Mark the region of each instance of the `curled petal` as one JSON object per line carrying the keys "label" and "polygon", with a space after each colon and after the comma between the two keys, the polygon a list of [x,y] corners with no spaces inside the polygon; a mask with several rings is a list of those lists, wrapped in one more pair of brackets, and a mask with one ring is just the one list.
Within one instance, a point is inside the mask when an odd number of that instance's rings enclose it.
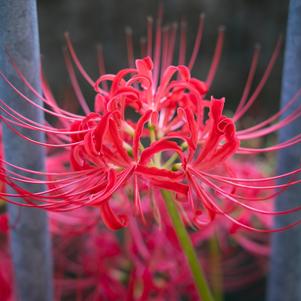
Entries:
{"label": "curled petal", "polygon": [[143,128],[145,124],[149,119],[152,111],[150,110],[149,110],[141,117],[137,123],[133,141],[133,155],[135,160],[139,159],[138,158],[138,151],[140,139],[142,134]]}
{"label": "curled petal", "polygon": [[126,227],[128,224],[128,217],[125,215],[116,215],[112,210],[107,200],[99,206],[102,219],[105,224],[109,229],[116,230]]}
{"label": "curled petal", "polygon": [[155,154],[159,152],[170,150],[177,152],[182,159],[182,150],[177,144],[177,143],[163,139],[164,140],[160,140],[153,143],[141,153],[140,162],[141,165],[143,165],[147,164],[148,160]]}
{"label": "curled petal", "polygon": [[183,172],[178,172],[170,171],[165,169],[161,169],[156,167],[149,167],[139,164],[138,164],[135,171],[142,174],[155,177],[165,177],[171,179],[177,179],[183,176]]}
{"label": "curled petal", "polygon": [[188,185],[173,181],[165,180],[160,180],[152,179],[151,182],[154,186],[161,187],[159,188],[170,190],[181,194],[186,196],[188,193],[189,189]]}

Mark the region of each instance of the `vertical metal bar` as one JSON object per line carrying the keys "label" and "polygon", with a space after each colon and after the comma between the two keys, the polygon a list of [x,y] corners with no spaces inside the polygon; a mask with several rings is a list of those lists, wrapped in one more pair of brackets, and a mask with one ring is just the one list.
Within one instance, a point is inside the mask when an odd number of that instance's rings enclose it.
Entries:
{"label": "vertical metal bar", "polygon": [[[13,259],[17,300],[26,301],[53,301],[52,271],[51,246],[48,224],[47,214],[41,210],[24,208],[12,205],[8,205],[9,216],[12,227],[11,232],[11,250]],[[33,96],[19,78],[9,61],[5,51],[6,47],[12,58],[30,83],[38,90],[40,90],[39,79],[40,61],[37,15],[36,0],[0,0],[0,70],[8,77],[10,81],[27,95],[39,103],[38,99]],[[7,161],[17,165],[36,170],[44,170],[45,151],[40,147],[30,143],[19,137],[3,125],[3,141],[5,157]],[[0,96],[7,104],[31,119],[42,123],[44,117],[41,111],[30,105],[20,98],[4,81],[0,79]],[[37,140],[43,141],[44,137],[41,133],[22,129],[23,134]],[[42,186],[35,185],[35,189],[42,189]],[[23,185],[27,189],[34,189],[30,186]]]}
{"label": "vertical metal bar", "polygon": [[[268,284],[267,300],[270,301],[292,301],[301,300],[301,225],[288,231],[274,234],[272,238],[272,248],[270,272]],[[289,10],[285,52],[285,57],[283,73],[281,105],[284,106],[293,96],[296,91],[301,88],[301,0],[291,0]],[[288,171],[300,166],[301,156],[301,143],[281,151],[278,158],[278,169],[280,173]],[[276,204],[277,210],[283,210],[294,207],[300,206],[301,200],[301,185],[297,185],[290,188],[278,197]],[[295,135],[299,134],[301,129],[301,117],[298,120],[280,131],[280,141],[286,140]],[[300,218],[300,211],[294,215],[280,216],[275,219],[275,223],[277,227],[282,227]],[[287,114],[293,112],[297,107],[301,105],[301,96],[297,103],[290,110]]]}

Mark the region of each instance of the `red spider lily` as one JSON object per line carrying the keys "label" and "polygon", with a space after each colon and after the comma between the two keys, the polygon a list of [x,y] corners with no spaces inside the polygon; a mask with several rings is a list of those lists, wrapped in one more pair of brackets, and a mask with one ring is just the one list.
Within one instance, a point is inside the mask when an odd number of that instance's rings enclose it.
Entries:
{"label": "red spider lily", "polygon": [[[193,232],[192,237],[195,247],[201,246],[202,253],[201,258],[210,258],[203,263],[204,267],[213,283],[217,281],[217,285],[225,292],[229,292],[244,288],[265,277],[267,271],[268,259],[270,253],[269,234],[252,231],[245,231],[238,225],[229,220],[225,220],[222,216],[218,216],[214,221],[209,224],[200,231]],[[236,219],[248,226],[255,226],[268,232],[273,228],[272,215],[263,215],[243,208],[236,210]],[[256,178],[262,178],[264,175],[261,170],[263,167],[254,162],[230,160],[230,163],[237,177]],[[268,192],[260,189],[246,190],[238,187],[236,193],[245,197],[256,198],[265,198]],[[273,211],[273,201],[267,201],[257,202],[257,208],[269,211]],[[212,251],[212,244],[217,244],[217,250]],[[273,185],[272,181],[268,184]]]}
{"label": "red spider lily", "polygon": [[[64,300],[69,297],[79,300],[95,300],[95,297],[112,301],[118,299],[122,300],[127,294],[127,289],[125,285],[122,281],[123,269],[128,267],[128,261],[126,257],[126,253],[122,252],[122,247],[114,233],[97,226],[99,218],[96,218],[96,212],[85,208],[72,213],[50,213],[50,220],[52,237],[54,244],[53,252],[54,258],[54,270],[55,296],[55,300]],[[1,257],[0,266],[0,286],[1,300],[6,301],[11,301],[16,300],[14,296],[13,279],[11,265],[11,260],[8,249],[8,232],[2,233],[0,230],[0,253]],[[0,217],[6,219],[6,214],[2,213]],[[89,219],[89,225],[87,225],[87,219]]]}
{"label": "red spider lily", "polygon": [[[141,191],[144,186],[150,194],[159,189],[166,189],[175,193],[178,202],[189,209],[190,222],[199,228],[211,222],[219,216],[223,216],[237,226],[247,229],[262,232],[283,230],[301,222],[300,220],[282,229],[262,229],[249,224],[236,213],[242,210],[264,215],[288,214],[300,210],[301,206],[280,212],[264,209],[258,205],[263,200],[268,201],[291,185],[299,184],[300,168],[273,177],[247,178],[236,174],[230,160],[235,155],[254,155],[276,151],[300,142],[301,134],[271,147],[253,148],[240,146],[240,142],[264,137],[273,133],[301,116],[301,108],[282,119],[278,120],[299,97],[300,91],[283,109],[257,125],[238,131],[235,125],[251,107],[265,85],[279,52],[281,44],[279,40],[264,75],[252,94],[250,92],[259,55],[259,48],[255,51],[249,74],[240,103],[233,117],[227,117],[223,112],[225,100],[207,96],[220,59],[223,40],[223,30],[220,30],[212,63],[205,82],[193,77],[191,72],[200,46],[204,23],[201,17],[192,55],[186,63],[185,24],[181,24],[178,66],[171,66],[175,48],[176,27],[162,28],[161,15],[157,22],[154,38],[152,34],[152,21],[149,19],[147,42],[141,49],[146,58],[134,60],[130,36],[128,36],[129,60],[130,67],[113,74],[105,74],[103,56],[99,56],[100,77],[96,80],[92,80],[80,63],[67,35],[67,43],[69,51],[66,55],[67,66],[74,89],[85,116],[75,114],[59,108],[44,78],[42,82],[43,95],[39,94],[26,80],[15,65],[16,72],[33,94],[44,102],[46,108],[36,104],[9,81],[4,74],[0,73],[3,80],[25,101],[59,120],[56,127],[48,123],[40,124],[29,119],[6,105],[4,101],[0,99],[1,120],[17,134],[33,143],[50,148],[60,148],[70,154],[70,169],[65,171],[43,172],[25,169],[2,160],[1,180],[14,189],[16,193],[2,193],[2,198],[22,206],[37,207],[53,211],[65,211],[87,206],[99,207],[104,222],[109,228],[118,229],[128,225],[128,212],[115,213],[112,202],[118,200],[118,194],[126,195],[126,200],[136,213],[143,215]],[[93,111],[91,112],[81,93],[70,56],[81,74],[96,92]],[[46,133],[49,138],[47,143],[32,140],[18,131],[19,127]],[[20,186],[21,182],[30,183],[44,183],[48,185],[47,190],[34,193],[26,191]],[[252,191],[260,189],[269,192],[262,197],[252,196]],[[21,195],[27,203],[21,205],[11,199]],[[275,179],[284,179],[284,184],[274,184]],[[129,116],[128,111],[134,111],[134,117]]]}
{"label": "red spider lily", "polygon": [[[269,252],[269,237],[260,233],[242,231],[241,227],[238,227],[230,221],[223,219],[222,216],[217,216],[209,225],[203,226],[202,231],[194,231],[192,226],[191,236],[195,248],[206,272],[210,279],[214,282],[212,275],[214,275],[210,262],[212,255],[209,247],[212,240],[216,236],[219,242],[219,249],[220,255],[217,263],[221,268],[220,275],[222,283],[221,287],[224,292],[228,292],[243,288],[257,281],[265,276]],[[152,201],[144,201],[143,204],[150,204],[155,201],[150,208],[144,207],[144,214],[147,221],[149,215],[155,206],[160,213],[161,219],[160,228],[155,228],[151,230],[147,227],[148,223],[142,227],[137,227],[136,231],[142,231],[140,235],[135,237],[133,234],[132,224],[130,224],[131,237],[136,245],[135,250],[140,256],[136,255],[134,259],[140,263],[141,272],[147,267],[153,273],[157,272],[168,284],[163,281],[165,286],[163,294],[167,291],[167,296],[172,295],[173,285],[169,287],[168,283],[174,283],[178,290],[183,291],[183,295],[188,296],[193,300],[199,300],[192,286],[191,277],[172,226],[169,221],[168,215],[165,210],[161,196],[158,190]],[[241,208],[241,212],[237,211],[240,219],[247,225],[255,225],[267,231],[272,230],[272,221],[269,215],[269,219],[256,213],[251,213]],[[243,174],[247,164],[236,164],[238,174]],[[263,197],[263,192],[258,189],[252,191],[252,197]],[[256,171],[253,165],[250,173],[255,177],[263,174]],[[270,208],[267,208],[266,203],[261,203],[261,208],[266,210],[271,209],[273,203],[269,203]],[[184,216],[189,215],[189,208],[184,208],[185,212]],[[156,234],[149,235],[148,231],[152,231]],[[148,197],[146,193],[144,197]]]}
{"label": "red spider lily", "polygon": [[[54,251],[56,295],[56,300],[61,300],[67,297],[79,300],[90,300],[103,299],[110,300],[123,299],[127,290],[122,278],[123,276],[123,269],[127,269],[129,262],[117,237],[111,232],[105,231],[104,227],[99,227],[95,210],[88,210],[92,208],[85,208],[75,211],[76,214],[62,213],[55,213],[51,215],[51,225],[54,227],[53,238],[55,245]],[[82,226],[88,219],[90,220],[89,225]]]}
{"label": "red spider lily", "polygon": [[[145,186],[140,190],[142,207],[141,209],[145,218],[144,227],[140,226],[135,218],[130,219],[128,230],[123,239],[117,239],[113,232],[108,232],[98,224],[98,215],[96,209],[87,207],[67,213],[50,213],[50,228],[54,243],[55,280],[56,288],[56,301],[66,297],[81,300],[104,298],[111,300],[122,299],[135,300],[177,300],[179,295],[189,296],[190,300],[198,300],[191,276],[167,213],[159,190],[154,190],[153,200],[146,200],[150,197]],[[257,280],[265,274],[265,260],[269,250],[267,236],[261,236],[255,232],[244,232],[230,221],[226,222],[222,217],[218,217],[203,230],[192,233],[193,242],[200,258],[210,258],[211,254],[208,249],[208,243],[216,232],[220,242],[221,262],[223,269],[223,291],[232,291],[246,286]],[[262,175],[254,163],[232,161],[231,164],[237,176],[261,177]],[[6,251],[7,245],[8,225],[7,216],[3,214],[0,218],[0,230],[4,239],[0,251],[4,260],[0,265],[3,270],[10,264],[10,258]],[[258,223],[266,229],[271,228],[271,221],[242,209],[242,212],[237,212],[246,224],[253,224],[256,217]],[[48,171],[57,170],[63,170],[68,158],[64,155],[47,156]],[[8,293],[4,300],[10,300],[12,282],[10,274],[4,274],[6,278],[0,280],[0,285]],[[122,210],[128,204],[128,198],[122,189],[115,197],[123,201],[115,202],[116,210]],[[248,191],[252,197],[262,197],[264,192],[258,189]],[[208,275],[213,274],[208,260],[202,263]],[[160,227],[154,225],[152,218],[154,215],[161,219]],[[186,212],[192,211],[187,204]],[[245,194],[242,190],[236,193]],[[242,253],[241,247],[247,251]]]}
{"label": "red spider lily", "polygon": [[[218,216],[214,221],[214,223],[210,223],[201,231],[197,231],[194,236],[201,241],[204,240],[209,239],[215,234],[219,239],[222,245],[228,236],[235,240],[239,245],[247,251],[259,255],[269,255],[269,250],[267,243],[268,236],[256,232],[242,231],[241,227],[230,220],[224,220],[223,216]],[[271,215],[263,215],[257,212],[253,212],[245,208],[240,208],[240,210],[236,209],[235,213],[238,220],[249,226],[256,225],[261,228],[266,229],[272,229],[273,220]],[[259,166],[256,162],[248,162],[231,160],[231,165],[237,177],[243,177],[241,176],[256,178],[264,177],[264,174],[260,171]],[[240,188],[236,190],[236,194],[250,199],[254,198],[263,199],[267,198],[267,191],[259,189],[247,190]],[[273,198],[268,202],[263,201],[257,202],[257,206],[262,210],[271,211],[273,210]],[[268,185],[275,185],[272,181]]]}
{"label": "red spider lily", "polygon": [[[94,300],[98,298],[104,298],[108,300],[177,300],[180,295],[189,296],[190,300],[199,300],[193,286],[193,282],[171,224],[167,221],[167,213],[160,207],[161,213],[165,221],[160,229],[150,221],[144,227],[140,227],[135,219],[132,219],[123,239],[118,239],[114,232],[108,231],[98,224],[97,210],[90,208],[83,208],[71,213],[50,213],[50,223],[54,246],[53,250],[55,267],[54,280],[56,288],[56,295],[55,300],[61,300],[65,298],[77,298],[77,300]],[[256,280],[264,273],[264,269],[254,268],[254,264],[264,261],[265,257],[259,256],[253,257],[246,253],[240,251],[238,247],[230,243],[221,245],[224,283],[223,290],[230,291],[242,288]],[[206,242],[203,238],[193,236],[195,245],[198,249],[200,258],[209,258]],[[8,298],[12,292],[12,275],[4,272],[5,280],[0,278],[0,287],[7,287],[9,294],[2,301],[15,300]],[[3,251],[8,247],[6,243],[1,245],[1,259],[0,267],[4,270],[10,263],[9,254]],[[145,209],[144,213],[147,218],[152,215],[152,208]],[[208,274],[212,273],[205,261],[204,266]],[[88,219],[91,225],[86,225]]]}
{"label": "red spider lily", "polygon": [[[170,222],[159,190],[156,191],[153,200],[143,200],[150,197],[143,188],[141,192],[143,206],[142,210],[145,218],[145,223],[142,228],[134,217],[130,219],[128,230],[125,234],[124,244],[131,268],[127,273],[129,283],[127,293],[128,300],[177,300],[179,295],[189,296],[190,300],[198,300],[190,273],[178,242],[173,228]],[[214,228],[219,237],[224,291],[233,291],[253,283],[265,275],[267,257],[269,253],[268,236],[253,232],[243,232],[230,222],[226,223],[219,217],[201,231],[197,231],[192,234],[193,243],[198,250],[199,258],[211,258],[208,249],[208,240],[212,239],[212,232],[209,228]],[[258,177],[263,175],[254,163],[250,168],[250,162],[232,162],[233,167],[238,175],[248,174],[248,176]],[[271,221],[256,214],[250,214],[245,210],[241,214],[247,224],[253,224],[255,217],[262,228],[271,229]],[[160,228],[154,225],[151,217],[154,213],[154,206],[160,214],[162,220]],[[87,260],[87,262],[97,262],[97,246],[89,248],[91,254],[95,254],[96,258]],[[255,189],[251,191],[253,197],[262,197],[264,192]],[[207,259],[203,264],[209,276],[212,271]],[[92,264],[95,276],[103,272]],[[262,203],[263,208],[265,208],[266,203]],[[124,198],[120,194],[118,198]],[[91,240],[87,237],[87,242]],[[248,252],[242,251],[242,248]]]}

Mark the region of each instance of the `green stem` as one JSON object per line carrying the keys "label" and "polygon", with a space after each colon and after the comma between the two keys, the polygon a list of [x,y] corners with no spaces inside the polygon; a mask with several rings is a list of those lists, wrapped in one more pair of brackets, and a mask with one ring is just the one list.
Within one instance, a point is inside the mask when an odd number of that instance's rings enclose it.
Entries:
{"label": "green stem", "polygon": [[191,240],[182,219],[177,207],[170,192],[162,189],[162,195],[164,199],[169,215],[171,219],[180,244],[188,262],[198,293],[202,301],[214,301],[214,300],[205,277],[201,266],[199,262],[194,248]]}
{"label": "green stem", "polygon": [[217,236],[215,232],[212,238],[211,238],[209,242],[210,248],[210,271],[213,294],[216,301],[223,301],[222,288],[222,276],[221,263],[221,259],[220,248]]}
{"label": "green stem", "polygon": [[[149,122],[148,128],[149,126],[150,138],[151,143],[155,142],[156,140],[156,131],[154,126],[150,123]],[[160,153],[156,153],[155,155],[154,153],[154,162],[155,166],[160,166],[161,164],[161,155]]]}

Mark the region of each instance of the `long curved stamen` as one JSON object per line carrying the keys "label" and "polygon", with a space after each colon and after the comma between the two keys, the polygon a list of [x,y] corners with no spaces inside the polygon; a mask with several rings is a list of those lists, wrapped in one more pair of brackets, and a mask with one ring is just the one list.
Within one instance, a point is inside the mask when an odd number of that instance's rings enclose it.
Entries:
{"label": "long curved stamen", "polygon": [[203,35],[204,27],[205,14],[201,14],[200,17],[199,24],[195,40],[192,53],[188,64],[188,68],[191,70],[193,67],[195,63],[197,56],[199,52],[200,47]]}
{"label": "long curved stamen", "polygon": [[219,28],[215,51],[213,57],[211,65],[207,76],[206,83],[208,87],[208,89],[210,88],[216,73],[218,67],[222,52],[223,43],[224,37],[224,33],[225,29],[223,26]]}
{"label": "long curved stamen", "polygon": [[260,46],[256,45],[255,49],[254,50],[253,57],[251,61],[251,64],[248,76],[243,92],[241,99],[239,102],[239,103],[234,114],[234,118],[236,118],[237,114],[241,111],[245,104],[251,88],[251,86],[253,82],[257,67],[260,54]]}
{"label": "long curved stamen", "polygon": [[68,52],[64,49],[64,51],[65,65],[66,65],[70,80],[75,93],[80,105],[86,115],[90,113],[91,112],[87,103],[83,95],[76,77],[75,72],[70,59]]}
{"label": "long curved stamen", "polygon": [[68,49],[75,64],[81,74],[88,84],[93,87],[94,86],[94,82],[88,74],[84,69],[79,60],[73,47],[70,37],[68,33],[65,33],[65,38],[67,45]]}
{"label": "long curved stamen", "polygon": [[238,120],[245,114],[255,101],[261,92],[267,81],[269,77],[277,59],[279,55],[282,44],[282,38],[280,37],[277,42],[276,46],[268,64],[268,65],[258,85],[255,89],[255,90],[241,110],[239,111],[233,119],[236,122]]}

